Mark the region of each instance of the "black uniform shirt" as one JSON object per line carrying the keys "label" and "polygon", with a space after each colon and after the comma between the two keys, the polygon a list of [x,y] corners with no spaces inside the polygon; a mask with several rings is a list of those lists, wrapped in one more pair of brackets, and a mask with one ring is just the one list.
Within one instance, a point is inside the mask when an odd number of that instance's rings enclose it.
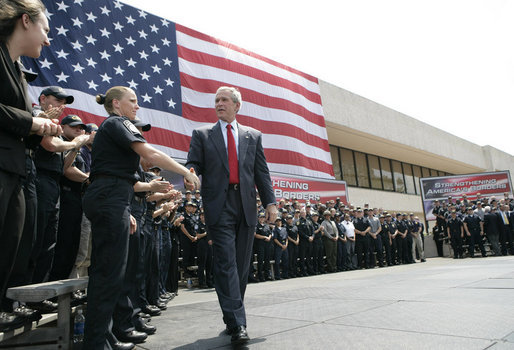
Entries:
{"label": "black uniform shirt", "polygon": [[285,227],[280,227],[276,226],[273,231],[273,238],[278,240],[282,245],[285,245],[287,241],[287,237],[288,237],[287,231]]}
{"label": "black uniform shirt", "polygon": [[[271,235],[271,231],[269,226],[266,223],[264,224],[257,223],[256,228],[256,233],[262,236],[266,236],[267,237]],[[256,242],[259,241],[261,240],[256,240]]]}
{"label": "black uniform shirt", "polygon": [[454,218],[450,218],[447,224],[447,226],[450,230],[450,233],[453,234],[461,234],[462,221],[457,218],[453,219]]}
{"label": "black uniform shirt", "polygon": [[36,149],[34,162],[37,170],[40,171],[46,171],[51,172],[57,175],[62,175],[63,171],[63,154],[60,152],[50,152],[45,149],[41,146]]}
{"label": "black uniform shirt", "polygon": [[389,228],[389,233],[392,235],[394,235],[397,229],[397,225],[396,223],[391,221],[392,222],[388,223],[387,224]]}
{"label": "black uniform shirt", "polygon": [[404,234],[406,230],[407,232],[408,230],[408,228],[404,220],[398,220],[397,223],[397,228],[399,232],[400,230],[401,234]]}
{"label": "black uniform shirt", "polygon": [[198,225],[196,221],[193,216],[187,213],[185,213],[183,223],[185,228],[190,235],[194,237],[195,235],[196,237],[196,231],[195,227],[198,227]]}
{"label": "black uniform shirt", "polygon": [[317,241],[317,240],[321,241],[322,233],[321,231],[314,233],[314,231],[318,230],[320,226],[321,225],[317,222],[312,221],[313,228],[314,240]]}
{"label": "black uniform shirt", "polygon": [[298,237],[298,227],[295,225],[286,225],[286,229],[289,237],[294,240],[296,240]]}
{"label": "black uniform shirt", "polygon": [[358,218],[357,220],[356,218],[353,222],[355,229],[356,229],[363,232],[364,231],[370,226],[369,222],[367,218]]}
{"label": "black uniform shirt", "polygon": [[468,230],[472,233],[476,232],[480,232],[480,225],[481,219],[475,214],[471,215],[468,215],[464,220],[464,221],[467,225]]}
{"label": "black uniform shirt", "polygon": [[106,175],[120,177],[128,180],[134,183],[138,181],[136,174],[139,165],[140,157],[131,147],[133,142],[147,142],[139,131],[132,123],[129,118],[115,115],[111,115],[101,124],[96,134],[93,146],[92,155],[91,176],[94,180],[94,175]]}
{"label": "black uniform shirt", "polygon": [[313,226],[311,220],[301,217],[300,218],[297,222],[298,232],[300,239],[308,240],[309,237],[313,235]]}
{"label": "black uniform shirt", "polygon": [[385,220],[382,224],[381,222],[381,234],[385,236],[389,236],[388,235],[390,228],[389,229],[390,224],[388,224]]}

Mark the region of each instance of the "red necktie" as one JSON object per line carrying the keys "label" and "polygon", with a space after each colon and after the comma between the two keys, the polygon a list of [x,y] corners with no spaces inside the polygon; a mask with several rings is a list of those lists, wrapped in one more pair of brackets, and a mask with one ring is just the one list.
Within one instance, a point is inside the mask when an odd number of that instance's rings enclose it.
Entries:
{"label": "red necktie", "polygon": [[229,184],[239,184],[239,176],[238,163],[237,152],[236,148],[235,141],[232,131],[232,127],[229,123],[227,126],[227,144],[228,152],[229,174]]}

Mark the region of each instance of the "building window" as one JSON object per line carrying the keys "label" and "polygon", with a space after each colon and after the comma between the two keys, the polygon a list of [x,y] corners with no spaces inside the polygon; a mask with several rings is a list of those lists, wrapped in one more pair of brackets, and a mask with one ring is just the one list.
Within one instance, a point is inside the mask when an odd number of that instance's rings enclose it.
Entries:
{"label": "building window", "polygon": [[393,191],[394,191],[394,187],[390,161],[389,159],[381,158],[380,157],[380,162],[382,178],[384,187],[384,190]]}
{"label": "building window", "polygon": [[357,173],[358,186],[361,187],[365,187],[369,188],[370,187],[369,182],[369,176],[367,163],[366,159],[366,155],[364,153],[358,152],[355,151],[354,154]]}
{"label": "building window", "polygon": [[410,164],[402,163],[403,170],[406,188],[407,193],[412,194],[416,194],[416,191],[414,183],[414,179],[412,171],[412,168]]}
{"label": "building window", "polygon": [[340,151],[342,170],[343,180],[347,182],[347,184],[353,186],[357,186],[355,167],[353,156],[353,152],[350,150],[341,148]]}
{"label": "building window", "polygon": [[396,192],[406,193],[405,192],[405,182],[401,165],[402,164],[398,161],[394,161],[393,159],[392,163],[394,183]]}
{"label": "building window", "polygon": [[330,150],[332,161],[335,179],[340,180],[342,179],[341,168],[340,160],[339,155],[339,151],[338,147],[330,146]]}
{"label": "building window", "polygon": [[382,182],[382,178],[380,168],[379,160],[377,156],[372,155],[368,155],[367,157],[368,159],[369,171],[371,183],[371,187],[374,189],[383,189]]}
{"label": "building window", "polygon": [[419,166],[413,165],[414,183],[416,188],[416,192],[417,194],[421,194],[420,185],[420,181],[418,180],[422,177],[421,174],[421,169]]}
{"label": "building window", "polygon": [[428,177],[432,176],[430,174],[430,170],[424,167],[422,169],[422,176],[423,178]]}

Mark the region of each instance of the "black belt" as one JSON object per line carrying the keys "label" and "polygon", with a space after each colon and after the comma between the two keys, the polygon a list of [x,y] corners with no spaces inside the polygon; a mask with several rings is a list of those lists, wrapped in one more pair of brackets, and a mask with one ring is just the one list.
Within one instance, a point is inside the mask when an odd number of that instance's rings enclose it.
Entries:
{"label": "black belt", "polygon": [[25,155],[29,156],[30,158],[34,158],[35,152],[33,149],[26,148],[25,151]]}
{"label": "black belt", "polygon": [[98,179],[102,178],[111,179],[118,179],[126,181],[132,184],[132,181],[126,178],[112,175],[102,174],[96,174],[89,178],[91,183]]}
{"label": "black belt", "polygon": [[229,184],[228,189],[231,190],[238,191],[240,187],[240,184]]}

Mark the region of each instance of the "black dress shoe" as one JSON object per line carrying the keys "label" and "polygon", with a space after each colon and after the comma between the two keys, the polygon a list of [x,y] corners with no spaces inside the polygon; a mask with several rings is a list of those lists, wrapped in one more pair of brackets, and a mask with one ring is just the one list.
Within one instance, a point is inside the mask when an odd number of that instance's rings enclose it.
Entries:
{"label": "black dress shoe", "polygon": [[231,332],[232,337],[231,338],[231,343],[234,344],[243,344],[249,341],[250,339],[249,337],[245,326],[236,326]]}
{"label": "black dress shoe", "polygon": [[28,321],[36,321],[40,320],[42,316],[40,311],[35,310],[28,308],[24,305],[18,307],[13,310],[13,314],[24,318]]}
{"label": "black dress shoe", "polygon": [[150,315],[151,316],[158,316],[161,314],[161,310],[157,307],[152,305],[145,305],[142,309],[142,311]]}
{"label": "black dress shoe", "polygon": [[112,349],[115,350],[132,350],[135,346],[135,344],[129,342],[127,343],[121,342],[119,341],[111,345]]}
{"label": "black dress shoe", "polygon": [[144,342],[148,336],[146,333],[134,330],[129,332],[124,333],[116,334],[115,335],[118,340],[123,342],[130,343],[138,344]]}
{"label": "black dress shoe", "polygon": [[33,303],[27,303],[27,306],[31,308],[32,309],[36,310],[43,314],[48,313],[52,313],[57,312],[58,304],[53,302],[49,300],[44,300],[44,301]]}
{"label": "black dress shoe", "polygon": [[163,310],[163,311],[167,309],[167,305],[164,303],[158,302],[156,306],[161,310]]}
{"label": "black dress shoe", "polygon": [[150,325],[145,322],[138,322],[140,323],[136,323],[136,327],[135,327],[137,331],[145,333],[148,335],[151,335],[155,333],[156,331],[156,327],[152,325]]}
{"label": "black dress shoe", "polygon": [[31,322],[26,317],[12,313],[0,312],[0,332],[5,332],[13,330]]}

